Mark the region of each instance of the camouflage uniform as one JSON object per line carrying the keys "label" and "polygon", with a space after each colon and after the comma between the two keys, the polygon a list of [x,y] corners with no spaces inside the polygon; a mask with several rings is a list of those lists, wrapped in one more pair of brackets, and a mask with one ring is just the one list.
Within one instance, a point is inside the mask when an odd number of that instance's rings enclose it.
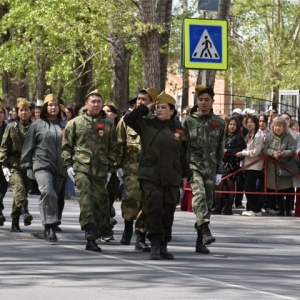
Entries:
{"label": "camouflage uniform", "polygon": [[22,170],[20,166],[20,161],[22,149],[24,142],[25,136],[31,124],[26,124],[21,121],[14,121],[7,126],[3,135],[0,151],[0,161],[3,168],[8,167],[11,173],[10,182],[13,188],[13,203],[11,217],[16,218],[21,215],[21,211],[22,205],[28,205],[27,195],[31,185],[31,181],[27,178],[26,171]]}
{"label": "camouflage uniform", "polygon": [[[75,181],[76,185],[80,191],[80,197],[79,201],[80,207],[80,215],[79,219],[82,230],[84,230],[85,225],[93,223],[98,236],[102,236],[110,231],[110,209],[108,195],[105,185],[107,176],[107,172],[114,173],[115,154],[117,143],[116,131],[113,123],[107,119],[105,114],[102,110],[99,115],[93,116],[86,113],[69,121],[65,129],[62,146],[64,163],[65,168],[73,167],[75,174]],[[103,136],[99,136],[99,125],[104,126],[103,130]]]}
{"label": "camouflage uniform", "polygon": [[[121,207],[122,211],[122,217],[127,221],[137,220],[135,226],[137,231],[145,232],[146,214],[141,209],[143,204],[142,201],[142,191],[141,193],[138,172],[138,167],[141,154],[141,145],[140,136],[130,127],[126,125],[123,117],[117,125],[118,149],[116,159],[116,163],[118,167],[122,167],[124,174],[123,178],[126,191],[126,197],[122,201]],[[151,112],[147,117],[151,117]]]}
{"label": "camouflage uniform", "polygon": [[192,202],[193,210],[196,216],[196,229],[199,229],[202,224],[210,222],[210,218],[213,202],[213,194],[215,187],[215,180],[216,174],[222,174],[222,161],[224,153],[225,137],[224,131],[225,129],[225,124],[224,120],[212,112],[208,115],[204,115],[195,107],[191,110],[193,111],[189,117],[187,117],[183,125],[185,129],[189,132],[191,145],[191,152],[190,167],[193,172],[193,177],[191,181],[191,185],[193,196]]}

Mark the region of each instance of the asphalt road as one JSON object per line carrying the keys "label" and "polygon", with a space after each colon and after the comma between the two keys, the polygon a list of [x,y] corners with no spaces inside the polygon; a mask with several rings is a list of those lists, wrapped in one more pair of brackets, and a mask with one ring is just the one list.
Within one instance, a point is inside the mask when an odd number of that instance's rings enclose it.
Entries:
{"label": "asphalt road", "polygon": [[217,241],[209,247],[211,251],[209,255],[195,253],[196,233],[193,226],[195,220],[193,213],[176,211],[174,226],[173,239],[168,248],[176,256],[174,261],[150,261],[147,253],[134,252],[134,242],[128,247],[119,244],[123,228],[123,222],[120,212],[120,202],[115,202],[118,223],[115,227],[115,240],[108,243],[99,243],[103,252],[97,253],[85,251],[84,233],[80,231],[78,222],[79,208],[77,200],[67,200],[63,215],[62,232],[57,234],[59,242],[51,245],[43,240],[43,228],[40,220],[38,206],[38,196],[29,197],[29,208],[34,217],[32,225],[27,227],[22,226],[23,233],[10,233],[11,218],[9,217],[13,194],[9,192],[6,197],[4,214],[8,220],[0,230],[0,300],[71,299],[100,299],[109,300],[138,299],[142,300],[211,299],[300,299],[300,218],[271,216],[266,214],[262,217],[248,217],[240,216],[241,210],[234,210],[234,216],[212,216],[211,229]]}

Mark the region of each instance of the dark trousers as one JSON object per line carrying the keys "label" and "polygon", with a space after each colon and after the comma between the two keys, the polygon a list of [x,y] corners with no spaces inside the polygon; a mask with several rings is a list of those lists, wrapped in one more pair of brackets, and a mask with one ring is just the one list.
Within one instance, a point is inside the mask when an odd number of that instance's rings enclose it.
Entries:
{"label": "dark trousers", "polygon": [[[276,204],[281,212],[286,211],[290,212],[292,205],[292,203],[295,197],[294,195],[286,195],[286,193],[295,193],[295,189],[291,187],[292,188],[290,188],[279,190],[275,191],[278,193],[277,195],[273,195],[268,199],[272,199],[272,207],[269,208],[275,209],[274,208],[274,206],[276,210]],[[274,191],[276,190],[268,189],[268,191],[272,192],[276,192]],[[284,198],[285,196],[285,200],[284,202]]]}
{"label": "dark trousers", "polygon": [[[238,182],[237,180],[236,186],[236,190],[239,192],[243,192],[244,190],[245,180],[244,176],[241,176],[240,180]],[[235,199],[235,206],[238,207],[236,206],[241,206],[242,204],[243,195],[242,193],[240,194],[236,194]]]}
{"label": "dark trousers", "polygon": [[5,178],[3,174],[2,169],[0,169],[0,210],[4,210],[3,200],[7,191],[8,187],[8,183]]}
{"label": "dark trousers", "polygon": [[179,196],[179,187],[164,187],[155,185],[150,182],[142,182],[141,185],[142,191],[146,198],[147,208],[147,219],[146,226],[147,236],[151,241],[151,237],[156,236],[165,241],[170,243],[172,236],[172,227],[174,218],[174,214],[178,200]]}
{"label": "dark trousers", "polygon": [[257,180],[259,177],[261,173],[261,171],[255,170],[245,170],[245,193],[247,200],[247,206],[246,208],[248,211],[259,212],[261,211],[261,196],[258,194],[250,194],[246,192],[258,192],[257,188]]}

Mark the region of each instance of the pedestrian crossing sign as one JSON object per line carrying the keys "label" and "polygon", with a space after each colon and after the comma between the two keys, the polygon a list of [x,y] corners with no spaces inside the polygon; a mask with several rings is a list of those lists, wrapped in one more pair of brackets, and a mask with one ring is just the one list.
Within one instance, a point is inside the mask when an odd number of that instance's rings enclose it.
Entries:
{"label": "pedestrian crossing sign", "polygon": [[188,18],[183,20],[182,41],[182,56],[183,67],[187,69],[202,69],[223,70],[227,70],[227,41],[228,37],[227,32],[227,21],[223,20],[192,19],[191,19]]}

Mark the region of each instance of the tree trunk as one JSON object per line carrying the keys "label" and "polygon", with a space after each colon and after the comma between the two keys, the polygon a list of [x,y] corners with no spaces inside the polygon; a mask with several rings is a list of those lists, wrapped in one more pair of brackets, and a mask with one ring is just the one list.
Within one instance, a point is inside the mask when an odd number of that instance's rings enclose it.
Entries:
{"label": "tree trunk", "polygon": [[[151,87],[156,88],[159,92],[165,89],[168,59],[168,52],[170,32],[171,11],[172,5],[172,0],[160,0],[156,1],[142,0],[139,3],[140,19],[148,29],[145,29],[144,33],[140,36],[139,40],[142,51],[144,88]],[[159,25],[163,27],[164,30],[161,34],[155,27]]]}
{"label": "tree trunk", "polygon": [[85,60],[83,63],[78,60],[80,59],[77,59],[76,67],[76,75],[77,75],[75,91],[74,102],[77,103],[84,103],[85,101],[85,97],[88,93],[94,89],[93,78],[93,67],[92,60],[88,58],[88,54],[84,55]]}
{"label": "tree trunk", "polygon": [[[128,106],[127,102],[129,99],[129,67],[130,61],[132,54],[132,50],[126,49],[125,42],[122,37],[114,36],[112,33],[110,36],[110,50],[112,65],[112,96],[112,100],[118,109],[125,110],[129,107]],[[110,24],[111,32],[113,32],[115,27],[112,21]]]}
{"label": "tree trunk", "polygon": [[162,9],[158,9],[158,18],[159,24],[164,26],[164,31],[159,35],[159,39],[160,53],[159,51],[160,59],[160,87],[158,91],[164,91],[166,83],[167,75],[168,60],[169,42],[171,29],[172,11],[172,0],[163,0],[158,3],[158,8],[164,8]]}

